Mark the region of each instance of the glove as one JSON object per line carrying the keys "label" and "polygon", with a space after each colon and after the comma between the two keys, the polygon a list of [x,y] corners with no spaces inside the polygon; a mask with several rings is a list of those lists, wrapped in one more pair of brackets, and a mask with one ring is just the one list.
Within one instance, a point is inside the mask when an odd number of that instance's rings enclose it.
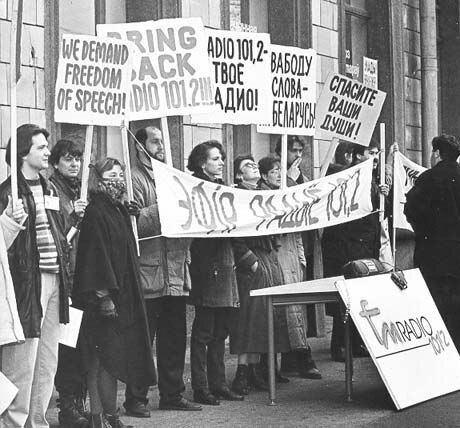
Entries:
{"label": "glove", "polygon": [[140,207],[138,203],[134,201],[125,201],[124,205],[128,211],[129,215],[136,217],[136,219],[139,217],[141,208]]}
{"label": "glove", "polygon": [[103,318],[114,319],[118,318],[118,313],[114,304],[110,296],[107,295],[99,299],[99,313]]}

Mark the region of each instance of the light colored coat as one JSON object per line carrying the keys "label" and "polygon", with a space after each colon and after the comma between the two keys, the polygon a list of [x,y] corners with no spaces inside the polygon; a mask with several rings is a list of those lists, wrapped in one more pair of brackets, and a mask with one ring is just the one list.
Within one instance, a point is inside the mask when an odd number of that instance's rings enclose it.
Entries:
{"label": "light colored coat", "polygon": [[15,294],[14,287],[9,267],[8,260],[7,250],[11,245],[20,231],[24,228],[18,224],[4,213],[0,217],[0,346],[13,343],[24,342],[25,339],[18,313]]}

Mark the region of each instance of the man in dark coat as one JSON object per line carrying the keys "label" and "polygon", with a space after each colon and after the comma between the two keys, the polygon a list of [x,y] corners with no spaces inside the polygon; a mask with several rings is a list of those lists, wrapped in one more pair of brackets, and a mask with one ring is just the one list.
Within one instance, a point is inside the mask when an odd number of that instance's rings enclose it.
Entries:
{"label": "man in dark coat", "polygon": [[460,344],[460,265],[459,261],[460,247],[460,167],[456,160],[460,154],[460,144],[454,136],[442,135],[432,139],[432,150],[431,162],[432,168],[423,173],[416,181],[414,186],[408,193],[404,212],[415,233],[416,241],[414,260],[415,265],[420,268],[435,302],[457,348]]}
{"label": "man in dark coat", "polygon": [[[87,202],[80,199],[80,190],[81,184],[78,176],[80,171],[82,151],[78,145],[72,141],[63,139],[58,141],[52,149],[49,160],[54,170],[49,180],[57,187],[60,201],[60,211],[62,215],[64,224],[64,231],[71,246],[69,272],[72,286],[74,274],[78,240],[78,229],[80,221],[84,214]],[[58,417],[60,425],[75,427],[85,427],[88,423],[84,413],[86,397],[86,386],[79,347],[73,348],[60,344],[59,348],[58,365],[55,381],[56,390],[59,394],[58,402],[59,412]]]}
{"label": "man in dark coat", "polygon": [[[367,258],[379,259],[380,241],[380,226],[378,208],[380,192],[387,196],[390,188],[386,184],[379,186],[377,182],[378,160],[378,147],[372,143],[367,147],[356,144],[352,145],[352,166],[356,165],[371,158],[374,158],[374,166],[371,190],[371,196],[374,212],[360,219],[330,227],[324,229],[322,241],[324,277],[342,275],[342,267],[349,261]],[[326,312],[334,317],[331,341],[331,355],[333,360],[344,361],[345,357],[344,342],[344,326],[340,312],[335,304],[332,308],[329,304]],[[368,355],[362,344],[359,334],[355,331],[352,337],[353,352],[355,356]]]}
{"label": "man in dark coat", "polygon": [[[0,426],[47,426],[46,412],[53,390],[53,382],[57,366],[59,332],[59,323],[68,323],[68,302],[69,292],[68,263],[68,246],[63,231],[56,188],[41,176],[40,172],[48,167],[49,152],[47,138],[49,133],[44,129],[32,124],[23,124],[17,130],[18,197],[22,199],[27,216],[23,224],[23,228],[8,252],[9,263],[14,286],[18,311],[25,338],[25,343],[2,347],[2,371],[19,389],[18,395],[1,417]],[[0,213],[4,210],[11,195],[11,177],[0,185]],[[6,148],[6,160],[10,165],[11,155],[11,140]]]}
{"label": "man in dark coat", "polygon": [[[191,239],[169,239],[161,236],[161,231],[153,169],[149,156],[159,161],[164,162],[162,134],[158,128],[150,126],[137,131],[136,138],[142,147],[137,147],[137,162],[132,174],[134,196],[135,202],[138,206],[137,221],[139,238],[148,238],[139,242],[141,278],[144,294],[151,339],[156,339],[156,344],[160,400],[159,407],[163,410],[202,410],[200,406],[185,399],[182,394],[186,390],[183,378],[186,349],[186,297],[189,293],[190,284],[188,265],[190,261],[190,249]],[[130,384],[126,387],[126,400],[124,405],[128,415],[136,417],[149,417],[150,413],[146,407],[148,388]]]}

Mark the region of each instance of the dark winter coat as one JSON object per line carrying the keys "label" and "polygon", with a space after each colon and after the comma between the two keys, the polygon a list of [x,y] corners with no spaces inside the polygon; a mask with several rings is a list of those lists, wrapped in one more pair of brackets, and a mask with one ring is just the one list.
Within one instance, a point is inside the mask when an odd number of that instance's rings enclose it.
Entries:
{"label": "dark winter coat", "polygon": [[[59,197],[60,211],[62,216],[64,227],[64,232],[66,236],[72,227],[78,228],[80,220],[74,209],[74,202],[80,197],[80,182],[76,179],[71,182],[56,170],[50,177],[49,181],[54,184],[58,191]],[[69,255],[71,284],[72,284],[75,270],[75,266],[79,235],[77,231],[70,244],[70,251]]]}
{"label": "dark winter coat", "polygon": [[460,247],[460,165],[454,161],[442,161],[420,175],[412,189],[408,192],[404,212],[415,233],[416,241],[414,259],[416,266],[420,267],[423,276],[448,276],[460,278],[460,265],[459,261]]}
{"label": "dark winter coat", "polygon": [[155,184],[153,173],[150,163],[142,154],[142,161],[138,160],[136,167],[132,172],[134,199],[141,208],[137,223],[139,238],[152,237],[156,238],[139,241],[141,278],[145,298],[156,298],[164,296],[185,296],[189,295],[190,283],[189,267],[190,259],[190,245],[192,240],[188,238],[167,238],[159,236],[161,232]]}
{"label": "dark winter coat", "polygon": [[[39,267],[39,253],[37,248],[35,223],[36,215],[36,208],[32,192],[23,175],[18,170],[18,195],[23,201],[25,210],[28,215],[21,231],[8,251],[8,259],[14,286],[18,311],[25,337],[30,338],[40,337],[41,325],[43,314],[40,300],[41,294],[41,275]],[[70,294],[69,261],[69,246],[66,240],[63,229],[63,220],[59,211],[46,210],[47,216],[58,254],[60,296],[59,309],[60,323],[67,323],[69,319],[69,307],[68,298]],[[11,177],[10,177],[0,185],[0,212],[4,211],[8,203],[8,195],[11,195]],[[57,189],[40,175],[40,180],[43,190],[43,194],[57,196]]]}
{"label": "dark winter coat", "polygon": [[[231,329],[230,340],[230,352],[234,354],[267,352],[268,348],[267,321],[267,312],[266,299],[262,297],[250,297],[250,291],[282,284],[282,274],[277,255],[277,250],[279,246],[276,236],[254,236],[256,237],[233,238],[233,243],[235,255],[237,279],[240,299],[240,307],[237,312]],[[274,314],[275,338],[275,352],[281,352],[290,351],[285,308],[275,308]],[[258,264],[256,272],[251,271],[251,267],[257,260]],[[239,188],[247,188],[240,184]]]}
{"label": "dark winter coat", "polygon": [[[103,367],[113,376],[125,383],[139,385],[152,385],[156,382],[154,370],[144,302],[141,285],[136,247],[129,216],[125,208],[121,203],[115,202],[102,192],[91,193],[91,201],[88,205],[81,225],[73,293],[73,301],[75,306],[84,310],[80,339],[85,358],[97,351]],[[114,303],[119,315],[118,319],[114,320],[103,318],[98,314],[96,291],[107,290]]]}
{"label": "dark winter coat", "polygon": [[[191,246],[191,260],[190,271],[192,283],[192,288],[190,292],[189,302],[194,305],[209,307],[239,307],[239,301],[238,290],[236,278],[235,261],[231,238],[199,238],[194,240]],[[195,173],[194,176],[203,180],[210,181],[209,177],[204,174]]]}

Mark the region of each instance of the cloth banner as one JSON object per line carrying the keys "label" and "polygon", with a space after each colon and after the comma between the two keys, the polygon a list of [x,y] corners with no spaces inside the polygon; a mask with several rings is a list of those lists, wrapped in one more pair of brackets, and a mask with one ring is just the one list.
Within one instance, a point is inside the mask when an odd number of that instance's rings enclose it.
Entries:
{"label": "cloth banner", "polygon": [[112,126],[120,126],[125,118],[127,110],[133,54],[134,50],[130,44],[116,40],[91,36],[64,34],[60,47],[55,96],[55,121],[87,125]]}
{"label": "cloth banner", "polygon": [[257,126],[257,132],[263,133],[278,134],[308,135],[313,136],[315,132],[316,96],[316,67],[317,59],[316,52],[312,49],[302,49],[293,47],[272,45],[270,54],[271,88],[271,122]]}
{"label": "cloth banner", "polygon": [[97,35],[111,37],[134,42],[136,54],[134,60],[131,81],[131,87],[130,120],[150,119],[174,115],[185,115],[193,113],[210,113],[215,111],[213,96],[214,90],[206,48],[206,38],[202,18],[177,18],[152,21],[118,24],[103,24],[97,25]]}
{"label": "cloth banner", "polygon": [[206,33],[208,37],[208,49],[209,61],[212,69],[215,86],[214,99],[217,108],[215,113],[211,115],[192,115],[191,122],[198,123],[256,124],[268,122],[270,117],[270,35],[262,33],[237,32],[207,29]]}
{"label": "cloth banner", "polygon": [[359,82],[339,74],[330,74],[324,86],[317,104],[317,136],[324,139],[331,138],[337,138],[366,146],[369,145],[375,125],[380,114],[386,96],[385,92],[366,86]]}
{"label": "cloth banner", "polygon": [[413,186],[417,177],[427,169],[413,162],[404,156],[399,151],[394,153],[395,158],[394,177],[394,198],[395,202],[393,207],[394,213],[394,218],[393,223],[395,227],[408,230],[413,231],[404,214],[404,206],[406,202],[406,195]]}
{"label": "cloth banner", "polygon": [[365,216],[372,212],[371,196],[371,188],[373,161],[369,160],[347,170],[316,180],[282,190],[254,191],[233,188],[199,179],[152,159],[152,166],[154,171],[162,235],[169,237],[231,237],[264,235],[295,232],[322,228],[354,220]]}

